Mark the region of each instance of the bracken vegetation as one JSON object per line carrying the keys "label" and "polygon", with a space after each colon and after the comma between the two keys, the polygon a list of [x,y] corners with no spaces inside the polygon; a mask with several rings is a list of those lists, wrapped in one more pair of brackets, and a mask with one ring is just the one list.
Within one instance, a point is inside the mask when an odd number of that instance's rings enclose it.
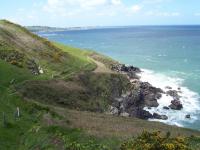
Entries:
{"label": "bracken vegetation", "polygon": [[190,150],[189,146],[186,141],[186,138],[182,137],[178,137],[172,138],[170,136],[170,132],[167,132],[166,136],[161,136],[161,132],[160,131],[149,133],[151,132],[144,131],[141,135],[136,138],[134,138],[126,142],[121,145],[120,150]]}

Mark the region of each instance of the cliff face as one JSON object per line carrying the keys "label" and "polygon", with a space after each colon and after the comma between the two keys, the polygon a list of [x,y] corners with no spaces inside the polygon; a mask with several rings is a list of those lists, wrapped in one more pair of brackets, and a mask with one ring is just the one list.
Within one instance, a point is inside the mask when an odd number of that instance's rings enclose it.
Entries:
{"label": "cliff face", "polygon": [[58,79],[51,80],[45,81],[28,81],[16,87],[16,88],[25,98],[32,99],[36,100],[43,103],[57,105],[62,107],[80,110],[84,110],[96,112],[103,112],[107,111],[108,107],[116,97],[121,97],[122,93],[126,92],[130,85],[128,80],[125,76],[117,74],[112,74],[94,73],[83,73],[76,76],[66,81]]}
{"label": "cliff face", "polygon": [[124,116],[135,117],[142,119],[147,119],[151,118],[158,119],[167,119],[167,116],[157,114],[151,115],[148,111],[144,110],[144,106],[149,108],[154,107],[158,107],[159,104],[158,104],[157,100],[162,97],[163,92],[162,89],[157,88],[152,86],[152,85],[147,82],[144,82],[140,81],[140,77],[137,75],[142,72],[141,71],[140,69],[136,67],[123,65],[118,63],[119,64],[115,64],[110,68],[113,70],[118,73],[126,75],[126,76],[129,80],[131,87],[130,85],[129,91],[125,94],[123,94],[119,97],[114,99],[113,103],[111,106],[111,113]]}

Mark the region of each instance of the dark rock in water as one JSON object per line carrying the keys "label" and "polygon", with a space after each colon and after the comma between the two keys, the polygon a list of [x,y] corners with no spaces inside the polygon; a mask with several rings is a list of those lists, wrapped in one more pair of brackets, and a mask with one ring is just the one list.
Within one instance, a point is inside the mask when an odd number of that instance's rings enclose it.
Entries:
{"label": "dark rock in water", "polygon": [[134,91],[132,91],[128,96],[124,98],[123,102],[122,103],[124,104],[122,104],[125,110],[128,110],[132,107],[138,107],[143,105],[143,100],[142,102],[141,94],[139,90],[138,91],[136,90]]}
{"label": "dark rock in water", "polygon": [[165,115],[161,115],[161,119],[164,120],[168,120],[168,117]]}
{"label": "dark rock in water", "polygon": [[158,113],[154,113],[153,116],[154,120],[155,119],[167,120],[169,118],[165,115],[159,115]]}
{"label": "dark rock in water", "polygon": [[128,72],[128,67],[127,67],[123,64],[121,67],[120,71]]}
{"label": "dark rock in water", "polygon": [[156,119],[160,119],[160,117],[160,116],[162,116],[157,113],[153,113],[153,118]]}
{"label": "dark rock in water", "polygon": [[141,71],[139,68],[131,66],[127,66],[124,64],[115,64],[110,68],[113,70],[118,72],[122,71],[120,72],[132,73],[136,74],[134,73],[140,73]]}
{"label": "dark rock in water", "polygon": [[[148,107],[146,108],[151,109],[151,107],[158,107],[159,105],[157,101],[157,100],[161,98],[163,93],[164,93],[162,89],[154,87],[149,83],[147,82],[141,82],[136,74],[142,71],[138,68],[132,66],[128,66],[120,64],[118,64],[112,66],[112,70],[120,72],[126,73],[129,78],[129,79],[133,79],[131,83],[131,88],[128,94],[125,95],[127,96],[118,95],[118,98],[113,100],[112,105],[111,103],[112,107],[113,107],[118,109],[119,115],[125,114],[129,114],[129,116],[134,117],[136,117],[142,119],[146,119],[153,118],[153,116],[150,112],[143,109],[144,107]],[[162,116],[159,117],[162,119],[166,119],[166,117]],[[119,100],[120,98],[120,102]]]}
{"label": "dark rock in water", "polygon": [[133,72],[138,73],[142,71],[139,69],[139,68],[131,66],[127,66],[123,64],[121,67],[121,71],[128,72]]}
{"label": "dark rock in water", "polygon": [[190,119],[191,117],[190,113],[189,115],[188,113],[185,117],[185,118]]}
{"label": "dark rock in water", "polygon": [[170,90],[166,92],[166,94],[171,96],[172,97],[176,100],[179,100],[180,98],[179,94],[178,96],[178,91],[174,90]]}
{"label": "dark rock in water", "polygon": [[181,89],[179,86],[178,88],[179,92]]}
{"label": "dark rock in water", "polygon": [[131,117],[137,117],[138,118],[147,120],[148,119],[153,118],[153,115],[149,112],[145,110],[142,109],[144,108],[138,107],[134,107],[136,108],[132,108],[130,113],[129,113]]}
{"label": "dark rock in water", "polygon": [[145,106],[150,107],[158,107],[159,104],[158,104],[157,100],[163,96],[160,94],[164,92],[159,88],[156,88],[152,86],[152,85],[147,82],[141,82],[140,84],[140,88],[144,103]]}
{"label": "dark rock in water", "polygon": [[152,114],[149,112],[144,110],[140,110],[139,112],[138,110],[137,116],[138,118],[143,119],[147,119],[152,118]]}
{"label": "dark rock in water", "polygon": [[162,96],[160,92],[162,92],[162,90],[154,87],[150,84],[147,82],[142,82],[138,81],[138,82],[133,83],[133,88],[130,94],[123,99],[122,101],[123,105],[126,110],[131,108],[132,107],[158,107],[159,104],[158,104],[157,100]]}
{"label": "dark rock in water", "polygon": [[142,94],[140,90],[134,90],[136,91],[132,91],[130,95],[128,95],[122,102],[122,106],[121,104],[122,110],[122,112],[128,112],[128,115],[129,113],[131,117],[136,117],[142,119],[147,119],[152,118],[152,114],[151,114],[147,111],[143,110],[144,106],[145,106],[144,101]]}
{"label": "dark rock in water", "polygon": [[169,110],[169,107],[165,106],[164,105],[163,109]]}
{"label": "dark rock in water", "polygon": [[140,77],[134,72],[128,72],[127,74],[130,79],[140,79]]}
{"label": "dark rock in water", "polygon": [[149,107],[158,107],[159,105],[156,99],[152,98],[155,96],[153,94],[152,96],[148,96],[149,99],[145,99],[145,105]]}
{"label": "dark rock in water", "polygon": [[149,83],[147,82],[141,82],[141,87],[142,89],[146,89],[150,90],[145,92],[159,93],[163,93],[162,89],[154,87]]}
{"label": "dark rock in water", "polygon": [[164,88],[171,90],[172,88],[173,87],[167,86]]}
{"label": "dark rock in water", "polygon": [[172,109],[176,110],[180,110],[184,107],[183,106],[179,100],[173,100],[172,99],[171,104],[169,107]]}

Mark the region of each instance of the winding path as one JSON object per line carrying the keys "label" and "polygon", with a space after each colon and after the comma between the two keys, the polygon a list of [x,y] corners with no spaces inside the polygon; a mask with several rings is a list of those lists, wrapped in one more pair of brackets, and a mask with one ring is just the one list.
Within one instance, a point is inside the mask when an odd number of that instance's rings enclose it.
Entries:
{"label": "winding path", "polygon": [[93,71],[96,73],[116,73],[114,72],[108,68],[102,63],[93,59],[92,58],[93,62],[97,65],[97,68]]}

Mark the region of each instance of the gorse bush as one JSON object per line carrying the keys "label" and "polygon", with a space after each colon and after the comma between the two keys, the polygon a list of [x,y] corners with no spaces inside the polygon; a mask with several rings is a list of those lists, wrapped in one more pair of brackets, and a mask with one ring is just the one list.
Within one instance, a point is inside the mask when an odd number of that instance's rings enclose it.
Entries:
{"label": "gorse bush", "polygon": [[19,51],[11,50],[0,50],[0,59],[1,59],[11,64],[19,67],[22,68],[25,60],[25,55],[21,53],[17,52]]}
{"label": "gorse bush", "polygon": [[84,142],[74,141],[72,142],[68,136],[64,135],[62,135],[61,133],[60,138],[61,136],[64,143],[65,147],[66,150],[112,150],[106,146],[107,145],[100,144],[93,140],[89,140]]}
{"label": "gorse bush", "polygon": [[85,134],[84,134],[82,130],[78,129],[65,128],[65,129],[58,126],[51,126],[47,128],[44,129],[50,134],[54,135],[54,136],[62,141],[64,149],[67,150],[111,150],[109,145],[103,143],[102,139],[96,139],[95,137],[89,136]]}
{"label": "gorse bush", "polygon": [[87,142],[89,143],[83,143],[85,144],[81,143],[83,144],[77,142],[69,143],[71,144],[66,144],[66,149],[69,150],[110,150],[107,146],[99,144],[96,144],[92,141]]}
{"label": "gorse bush", "polygon": [[170,134],[168,132],[166,136],[161,136],[161,132],[157,131],[158,132],[152,132],[152,133],[144,131],[141,135],[136,138],[134,138],[125,142],[121,145],[120,150],[190,150],[184,138],[180,137],[172,138],[170,138]]}

